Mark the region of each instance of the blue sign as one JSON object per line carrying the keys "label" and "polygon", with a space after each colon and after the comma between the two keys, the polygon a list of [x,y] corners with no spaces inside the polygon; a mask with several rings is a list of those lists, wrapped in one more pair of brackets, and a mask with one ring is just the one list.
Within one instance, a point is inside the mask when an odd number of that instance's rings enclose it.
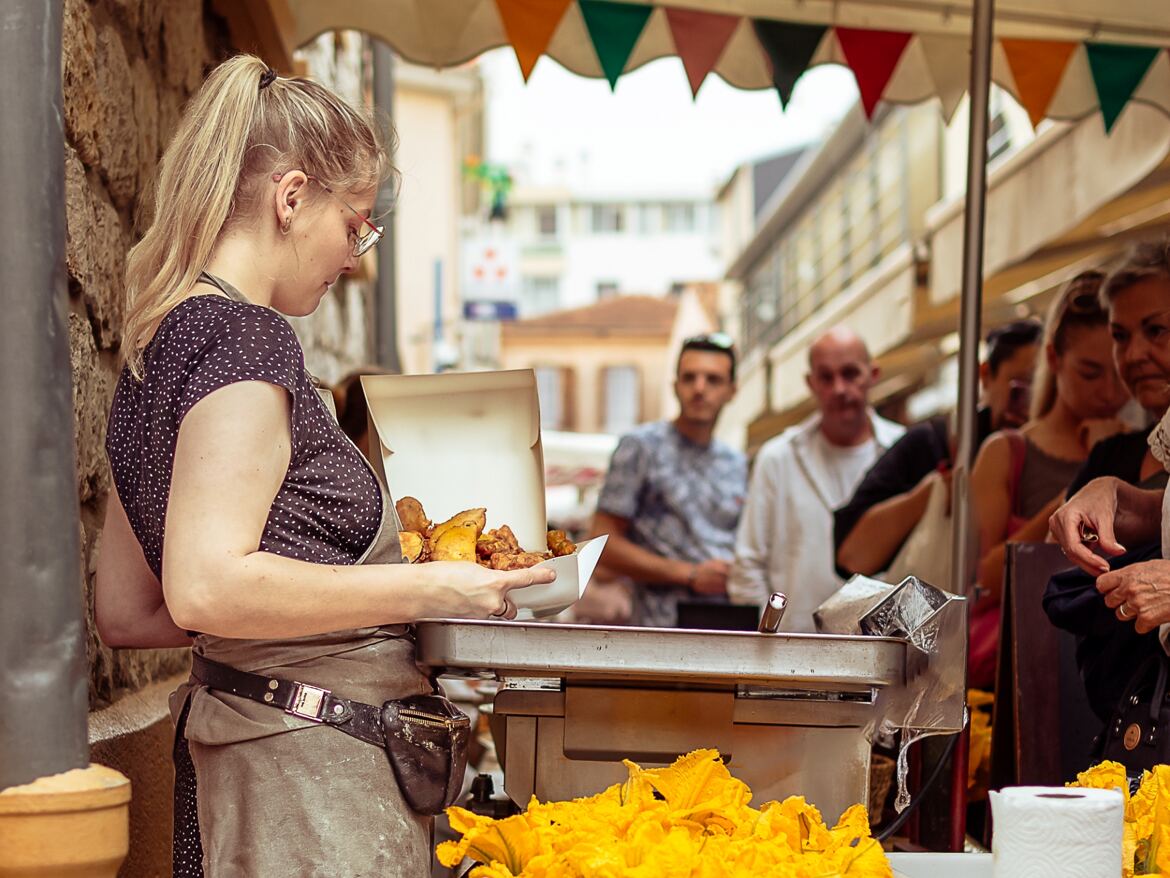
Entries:
{"label": "blue sign", "polygon": [[517,319],[518,311],[516,303],[509,301],[465,301],[463,307],[463,318],[470,321],[512,321]]}

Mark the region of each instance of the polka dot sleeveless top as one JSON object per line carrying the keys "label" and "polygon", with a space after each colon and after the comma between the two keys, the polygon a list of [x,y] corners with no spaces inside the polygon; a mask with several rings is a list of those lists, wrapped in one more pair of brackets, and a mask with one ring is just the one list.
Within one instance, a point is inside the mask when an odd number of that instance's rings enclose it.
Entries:
{"label": "polka dot sleeveless top", "polygon": [[212,294],[191,296],[169,311],[144,353],[144,378],[140,381],[124,368],[116,387],[105,444],[118,493],[150,568],[161,577],[166,515],[177,436],[184,416],[202,399],[221,387],[240,381],[263,381],[285,388],[291,400],[291,460],[283,482],[271,506],[259,547],[261,551],[320,564],[353,564],[359,560],[380,529],[383,499],[375,477],[355,446],[348,441],[318,395],[304,366],[303,352],[291,325],[273,309]]}

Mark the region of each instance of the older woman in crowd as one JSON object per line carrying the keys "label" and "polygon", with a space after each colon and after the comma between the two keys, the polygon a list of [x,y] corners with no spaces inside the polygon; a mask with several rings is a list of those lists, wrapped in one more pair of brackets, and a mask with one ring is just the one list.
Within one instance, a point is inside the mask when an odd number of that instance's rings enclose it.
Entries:
{"label": "older woman in crowd", "polygon": [[[1097,578],[1097,587],[1119,620],[1134,624],[1137,633],[1146,633],[1170,622],[1170,561],[1164,560],[1170,547],[1170,517],[1164,513],[1165,488],[1142,487],[1121,473],[1092,479],[1050,517],[1050,531],[1071,561]],[[1159,243],[1139,245],[1110,277],[1104,295],[1111,305],[1111,325],[1119,364],[1142,404],[1150,410],[1150,401],[1170,392],[1170,238]],[[1156,462],[1170,469],[1170,414],[1165,414],[1148,437],[1149,455],[1143,455],[1138,474],[1144,482]],[[1111,571],[1107,558],[1161,537],[1163,559],[1139,563]]]}

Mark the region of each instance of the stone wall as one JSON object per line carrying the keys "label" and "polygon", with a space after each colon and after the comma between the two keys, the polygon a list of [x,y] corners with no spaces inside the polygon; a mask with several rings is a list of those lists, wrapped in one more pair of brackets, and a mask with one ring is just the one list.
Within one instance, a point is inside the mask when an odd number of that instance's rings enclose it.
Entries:
{"label": "stone wall", "polygon": [[138,689],[153,680],[182,669],[186,660],[183,651],[110,650],[99,642],[92,624],[92,579],[110,479],[104,448],[106,420],[118,370],[118,351],[123,319],[122,282],[126,252],[136,238],[139,215],[167,133],[175,128],[184,101],[197,89],[207,70],[230,51],[224,23],[192,0],[64,0],[63,63],[67,249],[70,302],[69,333],[74,388],[78,499],[80,506],[83,583],[88,615],[91,705],[97,708],[116,699],[121,691]]}

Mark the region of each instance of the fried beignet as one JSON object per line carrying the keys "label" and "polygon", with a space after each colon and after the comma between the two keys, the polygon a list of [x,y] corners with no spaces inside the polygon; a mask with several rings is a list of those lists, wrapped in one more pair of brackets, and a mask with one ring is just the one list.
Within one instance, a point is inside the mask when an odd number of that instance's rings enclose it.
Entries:
{"label": "fried beignet", "polygon": [[534,566],[548,558],[547,553],[519,552],[512,553],[496,553],[492,555],[489,564],[492,569],[504,571],[524,569]]}
{"label": "fried beignet", "polygon": [[577,549],[576,544],[568,538],[567,534],[562,530],[551,530],[547,532],[547,546],[554,556],[559,557],[573,554]]}
{"label": "fried beignet", "polygon": [[493,554],[500,553],[512,553],[522,551],[518,541],[510,527],[506,524],[498,528],[484,532],[477,540],[477,553],[481,557],[490,559]]}
{"label": "fried beignet", "polygon": [[432,523],[427,516],[420,501],[410,495],[398,499],[395,505],[402,531],[411,531],[425,536],[429,533]]}
{"label": "fried beignet", "polygon": [[430,561],[475,561],[477,532],[473,522],[465,525],[448,528],[437,539],[431,538]]}
{"label": "fried beignet", "polygon": [[449,529],[470,524],[473,525],[476,538],[483,533],[486,523],[486,508],[480,507],[462,511],[448,520],[434,526],[429,536],[433,546]]}
{"label": "fried beignet", "polygon": [[399,532],[399,538],[402,554],[407,563],[415,563],[420,559],[424,545],[423,537],[419,533],[404,530]]}

